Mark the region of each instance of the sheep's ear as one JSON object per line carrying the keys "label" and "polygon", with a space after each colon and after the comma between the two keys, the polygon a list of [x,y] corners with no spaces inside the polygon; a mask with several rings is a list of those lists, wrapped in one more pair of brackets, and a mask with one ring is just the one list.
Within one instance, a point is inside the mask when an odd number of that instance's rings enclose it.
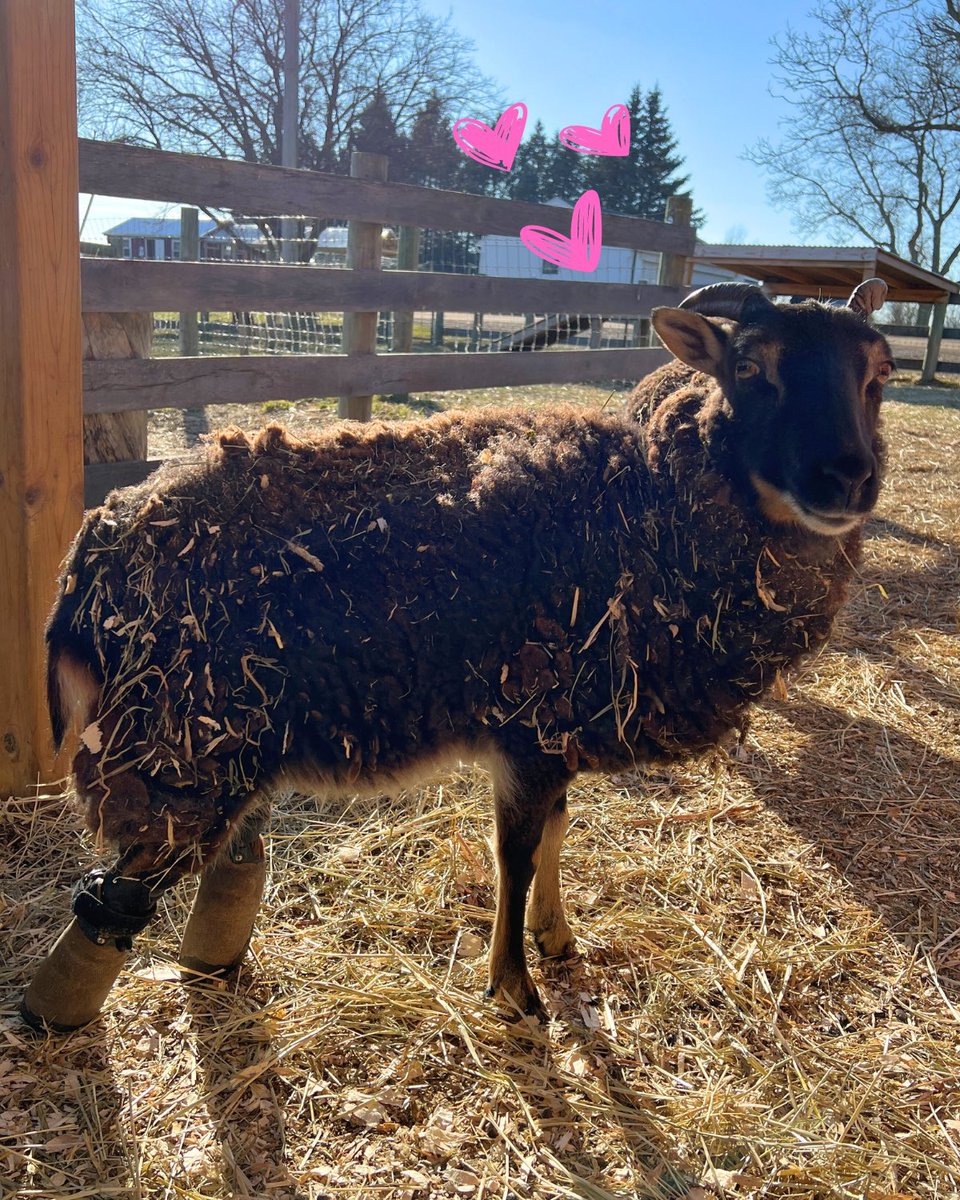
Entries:
{"label": "sheep's ear", "polygon": [[680,360],[695,369],[719,378],[723,369],[727,340],[727,336],[720,326],[693,311],[674,308],[660,307],[652,310],[652,322],[658,335],[668,349]]}

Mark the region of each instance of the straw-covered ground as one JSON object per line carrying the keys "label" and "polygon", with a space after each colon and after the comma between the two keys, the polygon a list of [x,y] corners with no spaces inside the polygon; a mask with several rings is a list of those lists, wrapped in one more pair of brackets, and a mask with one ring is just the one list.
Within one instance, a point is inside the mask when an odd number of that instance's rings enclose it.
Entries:
{"label": "straw-covered ground", "polygon": [[915,391],[888,405],[889,482],[878,518],[871,523],[862,573],[831,649],[759,710],[742,751],[638,778],[583,779],[570,796],[575,817],[564,854],[566,890],[583,958],[536,968],[552,1019],[547,1026],[503,1021],[481,998],[493,895],[488,780],[469,767],[397,802],[320,811],[307,797],[289,800],[274,819],[267,898],[247,965],[222,992],[187,993],[172,968],[191,889],[169,897],[95,1025],[67,1037],[45,1040],[28,1035],[15,1014],[20,989],[66,918],[70,884],[92,855],[58,798],[10,799],[0,804],[0,1195],[45,1200],[92,1197],[468,1198],[767,1197],[943,1200],[960,1195],[960,655],[956,636],[960,580],[960,414],[942,393]]}

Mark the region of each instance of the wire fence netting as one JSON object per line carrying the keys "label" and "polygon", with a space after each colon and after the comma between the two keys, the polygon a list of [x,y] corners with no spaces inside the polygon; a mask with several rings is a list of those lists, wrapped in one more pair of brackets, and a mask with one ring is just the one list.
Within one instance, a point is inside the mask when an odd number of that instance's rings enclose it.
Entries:
{"label": "wire fence netting", "polygon": [[[542,348],[567,349],[640,347],[650,345],[649,318],[602,313],[423,311],[403,314],[379,312],[377,352],[420,351],[460,353],[496,352]],[[182,319],[196,327],[196,344],[199,354],[325,354],[343,351],[343,312],[268,312],[239,309],[188,314],[155,311],[153,356],[180,355]],[[583,276],[535,257],[517,237],[462,234],[433,230],[403,231],[382,229],[381,264],[384,271],[400,269],[512,279],[575,279]],[[201,261],[242,263],[297,262],[304,267],[346,268],[348,232],[346,222],[310,222],[303,218],[258,218],[256,222],[200,217],[199,228]],[[171,207],[168,215],[122,221],[85,221],[81,234],[86,252],[137,260],[179,260],[181,255],[179,208]],[[656,253],[604,247],[598,283],[656,283],[661,257]]]}

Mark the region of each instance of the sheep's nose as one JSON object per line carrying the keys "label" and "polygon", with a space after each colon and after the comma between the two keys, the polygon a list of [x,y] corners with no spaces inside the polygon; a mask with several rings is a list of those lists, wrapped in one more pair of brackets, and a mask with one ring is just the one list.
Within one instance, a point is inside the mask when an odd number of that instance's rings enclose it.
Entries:
{"label": "sheep's nose", "polygon": [[814,483],[823,503],[843,507],[852,507],[873,479],[876,464],[873,456],[854,452],[840,456],[833,460],[821,464],[816,468]]}

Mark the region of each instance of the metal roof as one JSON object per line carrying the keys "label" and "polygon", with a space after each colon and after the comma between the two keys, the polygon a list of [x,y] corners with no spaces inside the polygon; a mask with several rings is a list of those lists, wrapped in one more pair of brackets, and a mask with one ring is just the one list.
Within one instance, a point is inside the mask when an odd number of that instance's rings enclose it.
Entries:
{"label": "metal roof", "polygon": [[[105,236],[168,238],[178,239],[181,235],[181,222],[179,218],[145,218],[139,217],[129,219],[105,231]],[[210,219],[199,220],[199,235],[202,240],[224,241],[238,238],[243,241],[252,242],[262,240],[263,235],[257,226],[249,224],[238,224],[227,228]]]}
{"label": "metal roof", "polygon": [[719,266],[760,281],[771,294],[809,297],[846,298],[861,281],[876,276],[888,284],[890,301],[909,301],[931,303],[960,303],[960,284],[876,247],[725,245],[698,243],[692,261]]}

